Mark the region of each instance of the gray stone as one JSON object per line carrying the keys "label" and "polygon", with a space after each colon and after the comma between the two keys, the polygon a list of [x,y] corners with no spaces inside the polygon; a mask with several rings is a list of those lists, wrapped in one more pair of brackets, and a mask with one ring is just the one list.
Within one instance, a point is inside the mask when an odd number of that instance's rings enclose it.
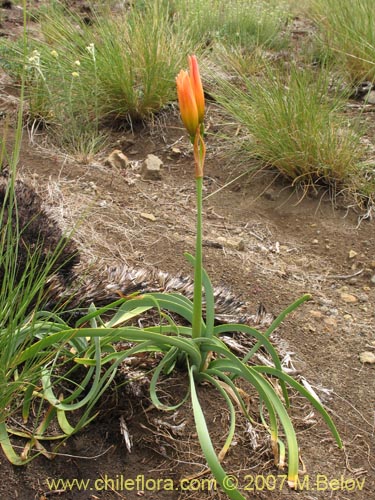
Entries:
{"label": "gray stone", "polygon": [[368,104],[375,104],[375,91],[373,90],[367,94],[366,99],[365,99]]}
{"label": "gray stone", "polygon": [[143,163],[142,168],[142,175],[143,179],[148,180],[161,180],[161,168],[163,164],[162,160],[158,157],[152,154],[148,154],[146,159]]}

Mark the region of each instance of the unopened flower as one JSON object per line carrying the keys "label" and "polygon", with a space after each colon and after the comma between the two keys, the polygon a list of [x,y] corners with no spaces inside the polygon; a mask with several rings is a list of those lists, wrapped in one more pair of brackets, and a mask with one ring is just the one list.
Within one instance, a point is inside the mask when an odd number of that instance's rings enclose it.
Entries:
{"label": "unopened flower", "polygon": [[206,150],[203,135],[203,130],[204,110],[205,106],[203,89],[200,76],[199,69],[196,56],[189,56],[189,73],[183,70],[181,70],[176,79],[178,99],[181,117],[184,124],[189,133],[192,142],[194,147],[195,169],[195,175],[197,179],[203,177],[203,172]]}
{"label": "unopened flower", "polygon": [[71,73],[72,77],[75,77],[73,78],[79,77],[79,73],[77,72],[73,72]]}
{"label": "unopened flower", "polygon": [[195,55],[193,55],[188,58],[189,62],[190,78],[195,98],[198,111],[198,119],[200,124],[202,124],[204,119],[205,104],[203,88],[200,75],[197,59]]}
{"label": "unopened flower", "polygon": [[56,50],[52,50],[50,53],[52,57],[57,58],[58,58],[58,52]]}
{"label": "unopened flower", "polygon": [[81,61],[77,60],[75,62],[74,60],[74,65],[78,67],[82,64],[79,62]]}
{"label": "unopened flower", "polygon": [[191,137],[194,138],[199,126],[198,109],[193,89],[189,75],[185,70],[181,70],[176,79],[179,105],[181,117],[183,122]]}
{"label": "unopened flower", "polygon": [[183,70],[182,69],[176,79],[177,89],[181,118],[193,141],[199,127],[203,125],[205,104],[204,103],[204,95],[196,56],[189,56],[189,73]]}

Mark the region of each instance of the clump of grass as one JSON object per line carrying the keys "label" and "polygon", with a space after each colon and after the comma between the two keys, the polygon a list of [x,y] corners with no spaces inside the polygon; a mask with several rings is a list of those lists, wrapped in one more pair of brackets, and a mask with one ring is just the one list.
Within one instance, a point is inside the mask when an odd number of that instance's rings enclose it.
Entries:
{"label": "clump of grass", "polygon": [[[25,96],[29,105],[29,120],[33,127],[38,127],[42,124],[46,126],[52,141],[59,149],[74,155],[82,161],[87,162],[103,147],[106,141],[106,134],[100,129],[99,116],[95,105],[97,82],[94,58],[88,54],[83,54],[82,59],[74,59],[65,55],[61,49],[57,50],[41,46],[41,52],[35,48],[28,58],[26,69],[26,85]],[[82,74],[90,74],[92,80],[91,85],[87,88]]]}
{"label": "clump of grass", "polygon": [[156,113],[168,103],[174,100],[175,86],[175,75],[182,62],[191,46],[190,34],[188,29],[176,31],[172,29],[172,25],[168,10],[163,6],[162,2],[152,2],[143,9],[134,9],[129,12],[117,17],[110,15],[99,18],[95,30],[98,39],[97,50],[97,69],[99,90],[98,97],[98,107],[102,116],[109,116],[136,121],[148,118],[151,114]]}
{"label": "clump of grass", "polygon": [[329,75],[323,71],[318,72],[308,69],[300,69],[293,65],[288,73],[278,68],[268,68],[264,77],[255,78],[239,77],[234,84],[222,81],[218,82],[217,100],[244,128],[249,133],[241,143],[242,153],[245,158],[255,157],[261,160],[260,165],[273,167],[294,184],[300,183],[310,186],[317,182],[337,186],[350,184],[361,170],[361,161],[363,153],[359,132],[341,112],[345,95],[331,89]]}
{"label": "clump of grass", "polygon": [[[106,143],[105,126],[114,122],[131,123],[149,118],[174,99],[175,75],[191,44],[188,29],[177,31],[173,29],[168,10],[161,1],[150,3],[141,9],[131,8],[120,14],[113,14],[109,11],[94,16],[92,25],[88,26],[76,15],[66,9],[60,3],[55,3],[41,11],[38,18],[44,37],[44,41],[35,40],[29,43],[25,95],[29,105],[30,123],[46,126],[53,143],[66,152],[71,153],[87,161]],[[23,70],[19,55],[19,44],[8,44],[1,51],[7,54],[7,70],[19,76]],[[13,49],[13,58],[8,57]]]}
{"label": "clump of grass", "polygon": [[[54,357],[54,352],[46,353],[37,360],[34,356],[22,365],[19,360],[23,353],[34,343],[38,333],[36,314],[43,301],[49,276],[64,266],[64,240],[57,241],[54,250],[48,253],[49,242],[43,241],[41,235],[35,235],[35,241],[30,242],[29,233],[36,229],[34,220],[25,221],[23,216],[19,217],[19,203],[32,204],[33,200],[21,200],[22,192],[17,192],[15,181],[16,169],[12,168],[5,188],[3,181],[0,190],[0,290],[0,376],[2,387],[0,398],[0,428],[3,429],[4,422],[24,398],[24,393],[37,387],[40,376],[40,368]],[[2,440],[2,431],[0,431],[0,443]]]}
{"label": "clump of grass", "polygon": [[259,0],[236,0],[229,2],[222,0],[207,0],[203,2],[198,0],[183,1],[179,0],[171,0],[170,5],[171,13],[180,25],[190,26],[192,36],[196,41],[208,43],[219,42],[229,46],[240,45],[250,49],[256,46],[263,46],[267,48],[279,49],[287,45],[287,38],[284,33],[290,14],[288,3],[273,0],[269,1]]}
{"label": "clump of grass", "polygon": [[[7,459],[14,465],[24,465],[40,453],[51,459],[54,455],[40,442],[66,438],[91,421],[93,407],[114,376],[116,365],[112,366],[102,374],[100,345],[94,339],[89,347],[87,339],[79,340],[75,339],[75,330],[54,312],[42,310],[49,298],[48,287],[64,285],[76,260],[74,244],[60,233],[51,220],[45,217],[35,193],[16,181],[17,169],[21,149],[24,85],[22,77],[20,106],[12,151],[8,154],[5,146],[6,138],[0,139],[0,164],[7,163],[9,167],[8,172],[1,172],[0,195],[0,432],[0,445]],[[96,367],[86,367],[84,379],[78,383],[77,366],[73,361],[76,355],[83,353],[82,348],[96,351]],[[69,422],[66,413],[81,409],[80,415],[72,426]],[[26,440],[25,448],[19,452],[19,438]],[[100,336],[96,323],[92,321],[91,325]],[[60,394],[66,389],[66,397],[62,402]],[[54,398],[53,390],[58,392],[60,398]],[[51,334],[59,335],[51,340]],[[17,445],[13,439],[15,435],[18,440]],[[26,67],[26,46],[24,58]]]}
{"label": "clump of grass", "polygon": [[[234,73],[240,74],[247,77],[251,77],[257,75],[261,75],[263,71],[267,69],[273,53],[259,46],[250,49],[237,45],[230,46],[223,44],[217,44],[213,53],[210,57],[210,61],[214,61],[218,68],[224,73],[230,75]],[[207,60],[208,72],[210,64]]]}
{"label": "clump of grass", "polygon": [[[16,181],[17,170],[22,136],[22,108],[24,85],[22,79],[20,107],[18,114],[13,150],[8,154],[5,145],[5,138],[0,139],[0,164],[9,163],[9,172],[1,172],[0,193],[0,431],[0,445],[7,459],[14,465],[24,465],[41,453],[51,459],[54,454],[42,444],[42,440],[53,441],[68,437],[86,425],[93,418],[92,411],[93,407],[112,380],[117,366],[113,363],[103,374],[101,362],[101,347],[97,338],[88,343],[87,337],[80,339],[80,329],[74,329],[55,312],[43,310],[49,297],[49,285],[56,288],[69,284],[69,275],[76,260],[75,247],[69,239],[61,235],[60,231],[43,212],[35,192]],[[74,362],[75,356],[95,351],[95,366],[84,367],[85,374],[82,381],[78,382],[80,367]],[[68,420],[67,413],[82,410],[72,426]],[[101,333],[94,319],[90,324],[99,337]],[[19,437],[27,441],[23,450],[19,451]],[[93,320],[91,313],[82,322]],[[13,436],[17,436],[18,442],[14,443]],[[60,397],[54,397],[54,390]],[[66,397],[62,400],[62,391]]]}
{"label": "clump of grass", "polygon": [[372,0],[342,0],[338,2],[334,0],[312,0],[312,14],[319,28],[321,41],[328,54],[334,53],[338,65],[344,68],[347,75],[353,83],[359,83],[366,80],[375,81],[375,15],[374,4]]}
{"label": "clump of grass", "polygon": [[[86,61],[84,69],[80,74],[81,85],[87,92],[85,103],[94,107],[96,112],[101,118],[106,117],[125,119],[132,121],[147,119],[151,114],[157,112],[173,99],[175,85],[174,78],[177,70],[191,45],[189,29],[173,30],[167,6],[161,0],[142,6],[135,6],[120,13],[112,13],[109,9],[94,16],[93,26],[87,26],[78,18],[60,6],[48,10],[40,20],[44,35],[49,44],[58,51],[70,54],[69,60],[82,59]],[[87,64],[87,47],[93,47],[94,64]]]}

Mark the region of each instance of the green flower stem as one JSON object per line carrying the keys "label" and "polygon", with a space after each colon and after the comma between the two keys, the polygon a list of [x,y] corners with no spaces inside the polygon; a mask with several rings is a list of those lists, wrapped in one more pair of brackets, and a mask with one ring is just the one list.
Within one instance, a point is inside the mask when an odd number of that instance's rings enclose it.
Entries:
{"label": "green flower stem", "polygon": [[196,242],[195,264],[194,271],[194,286],[193,309],[192,334],[192,338],[197,338],[201,336],[202,301],[202,201],[203,177],[196,177],[196,191],[197,209]]}

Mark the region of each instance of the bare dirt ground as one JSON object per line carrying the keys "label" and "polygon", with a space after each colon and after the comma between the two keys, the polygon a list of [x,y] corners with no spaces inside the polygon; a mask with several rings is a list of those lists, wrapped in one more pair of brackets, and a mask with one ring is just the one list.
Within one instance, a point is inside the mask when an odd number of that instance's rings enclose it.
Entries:
{"label": "bare dirt ground", "polygon": [[[301,449],[302,491],[295,492],[282,485],[281,471],[275,470],[267,442],[254,446],[244,422],[240,422],[235,442],[224,462],[226,470],[237,477],[246,497],[264,499],[339,500],[372,498],[375,485],[374,431],[375,389],[374,365],[361,363],[359,356],[364,351],[374,352],[375,291],[374,222],[365,220],[358,227],[358,213],[335,207],[324,193],[303,198],[267,173],[253,178],[245,177],[220,190],[238,171],[236,164],[217,155],[219,142],[209,131],[205,186],[205,266],[215,284],[226,286],[249,303],[249,312],[254,312],[260,303],[271,313],[277,314],[303,293],[311,293],[312,299],[284,321],[277,334],[292,355],[292,363],[314,388],[334,419],[344,443],[344,450],[339,450],[321,419],[309,413],[313,410],[298,398],[294,398],[292,408]],[[194,249],[194,187],[191,149],[174,111],[162,114],[154,125],[114,134],[111,147],[85,166],[42,147],[43,137],[38,137],[31,145],[26,130],[19,168],[42,195],[59,224],[70,229],[84,215],[75,235],[88,262],[98,259],[105,263],[122,261],[133,267],[155,267],[174,274],[191,273],[182,253]],[[145,393],[136,398],[123,386],[112,390],[101,403],[99,416],[87,429],[64,443],[52,462],[41,456],[25,467],[12,467],[0,452],[0,498],[5,499],[59,498],[68,499],[185,499],[226,498],[219,490],[189,491],[171,490],[167,482],[158,491],[151,479],[173,479],[176,486],[181,478],[197,475],[205,469],[205,461],[198,447],[189,403],[173,415],[151,409]],[[229,417],[215,391],[204,385],[200,392],[215,443],[222,444]],[[150,152],[164,161],[161,180],[144,180],[141,174],[142,163]],[[185,379],[183,373],[166,380],[161,390],[171,400],[184,393]],[[60,487],[48,489],[47,478],[90,480],[81,490],[65,491]],[[130,164],[124,168],[106,165],[105,158],[113,149],[119,149],[128,157]],[[124,417],[133,440],[132,452],[128,452],[120,432],[120,417]],[[1,92],[8,115],[13,102],[5,97],[11,90],[4,84]],[[216,109],[212,104],[207,114],[214,123]],[[135,480],[124,488],[125,479]],[[151,481],[142,485],[141,477]]]}

